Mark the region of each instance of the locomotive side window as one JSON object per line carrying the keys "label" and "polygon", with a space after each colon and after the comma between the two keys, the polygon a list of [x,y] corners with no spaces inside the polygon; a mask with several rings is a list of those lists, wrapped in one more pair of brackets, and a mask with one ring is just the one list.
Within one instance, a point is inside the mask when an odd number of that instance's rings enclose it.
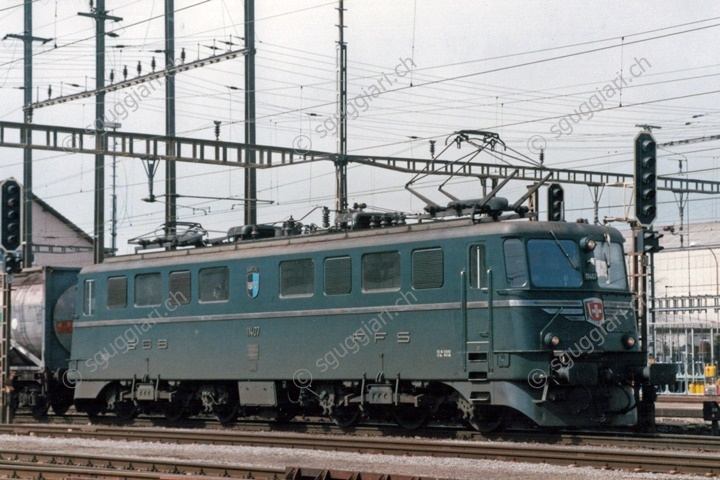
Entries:
{"label": "locomotive side window", "polygon": [[443,251],[440,247],[431,249],[415,250],[412,253],[412,286],[416,289],[422,289],[441,288],[444,283],[444,260]]}
{"label": "locomotive side window", "polygon": [[162,300],[162,281],[160,273],[148,273],[146,274],[139,274],[135,276],[135,286],[134,290],[135,298],[134,302],[135,306],[156,306],[161,304]]}
{"label": "locomotive side window", "polygon": [[503,244],[505,260],[506,275],[508,284],[512,287],[521,287],[527,285],[528,279],[526,258],[523,243],[518,239],[508,239]]}
{"label": "locomotive side window", "polygon": [[303,259],[299,260],[285,261],[280,263],[280,296],[284,297],[303,296],[312,296],[314,293],[314,264],[312,259]]}
{"label": "locomotive side window", "polygon": [[528,252],[532,284],[539,287],[578,287],[582,285],[583,281],[580,269],[581,261],[578,246],[575,241],[554,239],[550,240],[536,240],[528,240]]}
{"label": "locomotive side window", "polygon": [[95,314],[96,297],[95,286],[95,279],[86,279],[83,284],[83,315],[90,316]]}
{"label": "locomotive side window", "polygon": [[181,271],[171,272],[169,276],[169,286],[168,299],[176,304],[176,305],[189,304],[192,298],[191,289],[191,272],[186,270],[187,271]]}
{"label": "locomotive side window", "polygon": [[352,270],[350,257],[339,257],[335,258],[327,258],[324,262],[324,287],[326,295],[331,295],[350,294],[352,286]]}
{"label": "locomotive side window", "polygon": [[487,276],[486,274],[487,270],[485,256],[485,245],[475,245],[470,247],[469,257],[470,259],[470,276],[469,278],[471,287],[480,289],[481,288],[487,288]]}
{"label": "locomotive side window", "polygon": [[229,298],[229,271],[227,267],[212,267],[208,268],[200,269],[198,278],[199,292],[199,302],[212,302],[227,301]]}
{"label": "locomotive side window", "polygon": [[125,308],[127,305],[127,277],[124,276],[120,277],[110,277],[107,281],[107,309]]}
{"label": "locomotive side window", "polygon": [[399,252],[395,251],[390,252],[370,253],[362,256],[362,287],[364,291],[378,291],[399,290],[401,285],[401,265]]}
{"label": "locomotive side window", "polygon": [[618,243],[598,242],[597,246],[593,252],[593,262],[596,268],[598,284],[600,288],[609,289],[627,289],[627,278],[625,270],[625,264],[622,246]]}

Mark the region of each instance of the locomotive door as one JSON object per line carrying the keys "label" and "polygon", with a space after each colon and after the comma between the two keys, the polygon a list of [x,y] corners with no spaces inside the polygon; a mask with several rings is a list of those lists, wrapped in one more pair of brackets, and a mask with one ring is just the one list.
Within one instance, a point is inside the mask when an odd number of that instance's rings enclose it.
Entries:
{"label": "locomotive door", "polygon": [[486,247],[484,243],[473,243],[468,245],[467,251],[466,273],[463,288],[463,294],[464,327],[466,343],[466,367],[469,380],[480,381],[487,380],[488,374],[492,369],[491,364],[493,339],[492,316],[492,294],[490,286],[492,279],[492,273],[488,267]]}

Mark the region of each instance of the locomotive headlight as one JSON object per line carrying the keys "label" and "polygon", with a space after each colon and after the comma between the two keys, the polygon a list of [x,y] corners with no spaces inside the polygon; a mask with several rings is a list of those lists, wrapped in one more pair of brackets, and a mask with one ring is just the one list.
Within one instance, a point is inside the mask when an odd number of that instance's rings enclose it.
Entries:
{"label": "locomotive headlight", "polygon": [[626,349],[630,349],[635,345],[636,341],[636,340],[632,335],[628,334],[627,334],[622,337],[622,341],[623,345]]}
{"label": "locomotive headlight", "polygon": [[594,250],[596,246],[596,241],[586,237],[585,237],[580,240],[579,244],[581,249],[585,251],[590,252]]}
{"label": "locomotive headlight", "polygon": [[560,337],[550,332],[545,335],[544,339],[544,343],[549,347],[556,347],[560,342]]}

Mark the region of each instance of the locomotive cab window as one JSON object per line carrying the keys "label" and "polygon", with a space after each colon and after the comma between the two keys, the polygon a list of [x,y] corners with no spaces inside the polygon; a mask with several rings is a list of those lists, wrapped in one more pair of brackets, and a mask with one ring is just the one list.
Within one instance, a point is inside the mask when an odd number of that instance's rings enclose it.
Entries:
{"label": "locomotive cab window", "polygon": [[440,248],[432,248],[430,249],[414,250],[412,253],[412,287],[416,289],[423,289],[442,288],[444,281],[444,261],[443,250]]}
{"label": "locomotive cab window", "polygon": [[200,269],[198,278],[199,292],[199,302],[216,302],[227,301],[229,298],[229,271],[227,267],[212,267],[208,268]]}
{"label": "locomotive cab window", "polygon": [[134,304],[139,307],[146,306],[156,306],[161,304],[162,300],[162,281],[160,273],[149,273],[145,274],[139,274],[135,276],[135,286],[134,291],[135,297]]}
{"label": "locomotive cab window", "polygon": [[539,287],[580,287],[583,282],[579,249],[576,241],[553,238],[554,239],[537,239],[529,240],[527,244],[532,285]]}
{"label": "locomotive cab window", "polygon": [[487,288],[487,269],[485,255],[485,245],[474,245],[470,247],[469,254],[469,260],[470,266],[469,270],[470,274],[469,276],[470,286],[478,289]]}
{"label": "locomotive cab window", "polygon": [[396,251],[371,253],[363,255],[361,264],[362,270],[362,286],[363,290],[368,292],[375,291],[390,291],[399,290],[401,285],[401,270],[400,253]]}
{"label": "locomotive cab window", "polygon": [[95,314],[96,297],[95,280],[93,279],[86,279],[83,284],[83,315],[90,316]]}
{"label": "locomotive cab window", "polygon": [[127,306],[127,277],[124,276],[120,277],[110,277],[107,281],[107,308],[111,309],[124,308]]}
{"label": "locomotive cab window", "polygon": [[593,251],[593,256],[592,263],[594,264],[597,274],[597,281],[600,288],[622,290],[627,289],[627,278],[625,268],[625,263],[622,245],[618,243],[611,243],[607,242],[598,242],[596,247]]}
{"label": "locomotive cab window", "polygon": [[311,296],[314,294],[314,263],[312,259],[301,259],[299,260],[284,261],[280,263],[280,297]]}
{"label": "locomotive cab window", "polygon": [[352,274],[351,261],[350,257],[337,257],[335,258],[327,258],[324,262],[324,286],[326,295],[333,295],[350,294],[352,286]]}
{"label": "locomotive cab window", "polygon": [[527,285],[528,279],[525,251],[522,241],[518,239],[509,239],[504,242],[503,247],[505,259],[505,266],[507,282],[510,287],[522,287]]}

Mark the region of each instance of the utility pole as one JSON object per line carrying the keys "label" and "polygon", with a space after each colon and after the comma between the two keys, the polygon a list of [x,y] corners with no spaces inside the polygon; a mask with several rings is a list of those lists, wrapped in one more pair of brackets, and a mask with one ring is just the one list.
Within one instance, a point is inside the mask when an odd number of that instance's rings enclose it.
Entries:
{"label": "utility pole", "polygon": [[[32,261],[32,149],[28,147],[32,144],[32,133],[30,129],[26,129],[21,132],[21,143],[28,146],[23,153],[24,216],[23,220],[24,236],[25,242],[23,246],[23,261],[25,267],[31,267]],[[24,0],[24,31],[22,35],[8,34],[4,38],[14,38],[22,40],[24,44],[24,123],[28,124],[32,123],[33,110],[31,106],[33,85],[32,74],[32,41],[40,41],[45,44],[52,39],[32,37],[32,0]]]}
{"label": "utility pole", "polygon": [[0,397],[2,404],[2,424],[8,424],[12,423],[12,383],[10,377],[10,371],[9,358],[11,346],[11,328],[10,326],[12,309],[11,302],[11,277],[8,275],[0,275],[0,280],[2,283],[2,298],[3,302],[2,315],[2,343],[0,347],[2,351],[1,359],[2,363],[2,380],[1,384],[2,390]]}
{"label": "utility pole", "polygon": [[[117,232],[117,208],[116,179],[117,178],[116,171],[116,155],[113,153],[112,164],[112,207],[111,230],[111,251],[114,256],[117,252],[117,246],[116,242]],[[121,123],[109,122],[105,126],[112,129],[114,133],[121,127]],[[116,147],[115,141],[113,144],[113,151]]]}
{"label": "utility pole", "polygon": [[[254,31],[254,0],[245,0],[244,25],[245,45],[247,52],[245,56],[245,144],[252,146],[256,145],[255,102],[255,60]],[[245,196],[244,213],[246,225],[255,225],[257,221],[257,205],[256,172],[254,167],[245,168]],[[254,164],[256,159],[255,150],[251,147],[246,147],[246,164]]]}
{"label": "utility pole", "polygon": [[348,206],[347,195],[348,197],[347,186],[347,46],[344,40],[344,0],[339,0],[339,5],[338,9],[339,15],[339,37],[337,53],[337,78],[338,82],[337,115],[339,121],[337,143],[337,154],[334,161],[336,172],[336,209],[338,213],[346,211]]}
{"label": "utility pole", "polygon": [[[0,382],[0,405],[1,423],[10,424],[12,420],[11,398],[12,390],[10,375],[9,357],[11,345],[11,277],[7,275],[0,275],[2,283],[2,341],[0,345],[0,361],[2,368]],[[22,236],[25,240],[22,246],[24,267],[30,267],[32,263],[32,148],[32,130],[28,128],[22,128],[20,142],[26,146],[23,153],[23,179],[24,187],[22,201],[24,205],[22,212]],[[32,122],[32,41],[41,41],[43,44],[51,40],[32,36],[32,0],[24,0],[24,31],[22,35],[8,34],[4,38],[14,38],[22,40],[24,44],[24,125],[29,126]]]}
{"label": "utility pole", "polygon": [[[175,146],[174,137],[176,133],[175,118],[175,71],[170,69],[174,66],[175,60],[174,29],[174,0],[165,0],[165,64],[168,71],[166,78],[165,112],[166,118],[166,136],[168,137],[167,152],[169,156],[175,156]],[[170,238],[176,233],[177,211],[176,202],[177,198],[176,183],[176,164],[174,160],[165,161],[166,173],[166,201],[165,230],[166,238]]]}
{"label": "utility pole", "polygon": [[[88,13],[79,12],[78,15],[93,18],[96,22],[96,88],[98,92],[96,96],[96,108],[94,126],[99,133],[96,137],[96,142],[100,145],[100,150],[105,149],[106,136],[104,134],[105,130],[104,119],[105,95],[104,91],[105,81],[105,21],[110,20],[117,22],[123,19],[119,17],[106,15],[105,0],[97,0],[97,6]],[[95,197],[94,202],[95,206],[94,215],[94,263],[102,263],[104,259],[104,220],[105,216],[104,189],[105,184],[104,155],[95,154]]]}

